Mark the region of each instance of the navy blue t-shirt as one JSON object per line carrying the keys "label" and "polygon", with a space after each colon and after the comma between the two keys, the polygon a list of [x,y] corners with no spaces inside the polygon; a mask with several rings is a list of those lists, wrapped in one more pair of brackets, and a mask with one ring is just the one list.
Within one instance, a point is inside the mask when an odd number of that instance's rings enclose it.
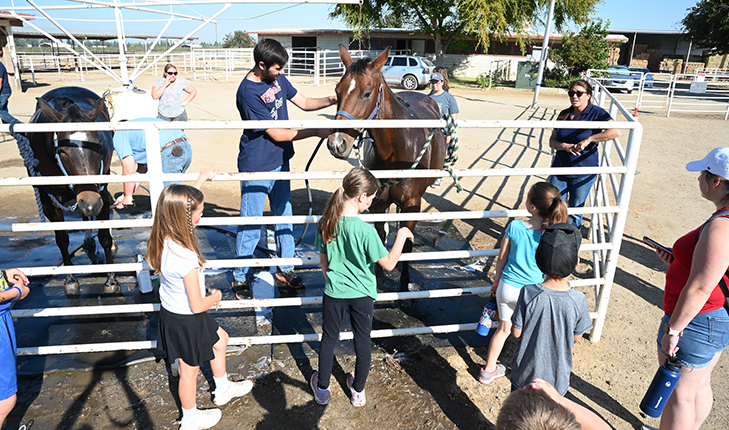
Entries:
{"label": "navy blue t-shirt", "polygon": [[2,79],[2,86],[0,90],[0,94],[11,94],[12,90],[10,85],[7,71],[6,67],[0,62],[0,79]]}
{"label": "navy blue t-shirt", "polygon": [[[236,104],[242,120],[288,120],[287,102],[297,94],[297,90],[291,85],[283,74],[273,81],[254,82],[244,78],[239,86],[236,97]],[[275,142],[265,133],[265,129],[245,129],[240,139],[238,162],[238,168],[239,172],[271,171],[281,166],[294,156],[293,142]]]}
{"label": "navy blue t-shirt", "polygon": [[[598,142],[591,142],[579,155],[574,155],[566,151],[557,151],[552,163],[552,167],[590,167],[599,166]],[[557,133],[557,140],[560,142],[574,144],[578,143],[592,135],[600,133],[603,130],[597,129],[556,129]],[[613,119],[608,112],[596,105],[588,104],[584,111],[577,118],[572,118],[570,113],[566,120],[574,121],[608,121]],[[571,178],[583,176],[584,175],[559,175],[560,177]]]}

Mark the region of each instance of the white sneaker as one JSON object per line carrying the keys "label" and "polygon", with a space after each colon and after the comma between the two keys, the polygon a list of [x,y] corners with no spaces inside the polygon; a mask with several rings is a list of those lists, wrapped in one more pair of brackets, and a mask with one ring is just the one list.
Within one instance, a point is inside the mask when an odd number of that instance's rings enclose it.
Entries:
{"label": "white sneaker", "polygon": [[198,410],[198,413],[195,419],[187,421],[184,420],[180,422],[180,430],[199,430],[208,429],[216,425],[222,419],[222,413],[220,409],[208,409],[204,410]]}
{"label": "white sneaker", "polygon": [[221,406],[227,404],[230,400],[234,398],[243,396],[247,394],[251,391],[253,387],[253,383],[248,380],[244,380],[236,382],[229,381],[228,387],[225,391],[219,393],[217,389],[214,393],[214,401],[216,405]]}

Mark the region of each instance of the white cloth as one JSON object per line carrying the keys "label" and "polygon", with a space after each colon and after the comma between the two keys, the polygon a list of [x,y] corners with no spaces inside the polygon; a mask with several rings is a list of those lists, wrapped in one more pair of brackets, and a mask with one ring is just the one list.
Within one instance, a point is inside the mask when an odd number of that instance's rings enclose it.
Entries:
{"label": "white cloth", "polygon": [[[199,264],[196,253],[171,240],[165,240],[161,263],[160,289],[159,293],[162,306],[167,310],[177,314],[190,315],[194,314],[190,306],[189,300],[185,289],[184,278],[191,271],[199,268]],[[204,299],[206,295],[204,271],[198,270],[198,277],[201,295]]]}

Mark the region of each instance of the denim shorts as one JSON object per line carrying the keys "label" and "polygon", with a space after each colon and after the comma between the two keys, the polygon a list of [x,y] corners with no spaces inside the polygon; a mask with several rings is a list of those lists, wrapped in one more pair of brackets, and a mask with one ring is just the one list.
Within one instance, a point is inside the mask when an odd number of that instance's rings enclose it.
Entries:
{"label": "denim shorts", "polygon": [[[717,353],[723,352],[729,345],[729,315],[726,309],[721,308],[710,312],[698,314],[683,331],[678,343],[679,349],[676,354],[683,367],[692,368],[703,368],[709,365]],[[661,341],[665,333],[663,326],[669,322],[671,315],[664,315],[658,330],[657,342],[659,350],[661,350]]]}

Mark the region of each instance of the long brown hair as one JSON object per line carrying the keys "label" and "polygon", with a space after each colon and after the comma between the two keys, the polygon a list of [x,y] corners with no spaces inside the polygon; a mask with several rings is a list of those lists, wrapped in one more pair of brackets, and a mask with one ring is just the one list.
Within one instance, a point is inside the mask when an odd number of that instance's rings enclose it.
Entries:
{"label": "long brown hair", "polygon": [[337,228],[343,207],[345,201],[359,196],[364,193],[371,196],[376,194],[380,187],[379,182],[368,170],[360,167],[357,167],[350,170],[344,178],[341,187],[336,190],[327,203],[324,213],[317,226],[317,230],[326,244],[336,239],[337,233]]}
{"label": "long brown hair", "polygon": [[194,225],[192,221],[192,214],[204,202],[204,194],[198,189],[188,185],[174,184],[164,188],[157,203],[155,216],[147,247],[146,260],[156,273],[161,272],[161,262],[165,240],[172,240],[182,246],[195,252],[198,257],[198,262],[202,266],[205,261],[200,253],[194,233]]}
{"label": "long brown hair", "polygon": [[448,92],[450,88],[449,83],[448,73],[446,69],[442,66],[438,66],[434,68],[433,73],[440,73],[442,74],[444,79],[443,86],[443,90]]}
{"label": "long brown hair", "polygon": [[[583,79],[579,79],[574,81],[569,85],[568,90],[569,91],[573,90],[575,86],[580,86],[584,88],[586,93],[589,97],[589,104],[593,104],[593,88],[588,81]],[[572,113],[574,108],[575,107],[571,106],[570,107],[561,111],[558,115],[557,120],[567,120]]]}
{"label": "long brown hair", "polygon": [[556,186],[547,182],[538,182],[531,187],[528,193],[528,199],[536,208],[539,215],[544,221],[544,227],[559,223],[563,223],[568,222],[568,207],[564,200],[561,198],[559,190]]}

